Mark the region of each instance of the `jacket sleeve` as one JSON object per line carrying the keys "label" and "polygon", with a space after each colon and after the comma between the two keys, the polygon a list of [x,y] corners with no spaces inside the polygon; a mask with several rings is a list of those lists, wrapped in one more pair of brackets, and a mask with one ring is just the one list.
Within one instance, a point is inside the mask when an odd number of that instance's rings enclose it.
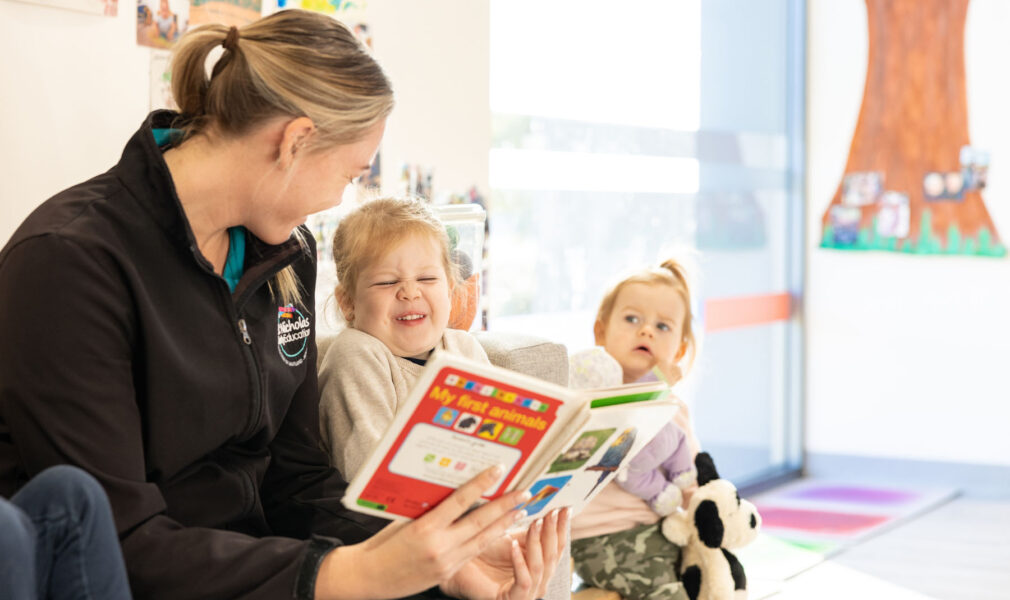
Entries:
{"label": "jacket sleeve", "polygon": [[277,538],[257,538],[233,532],[199,527],[185,527],[164,515],[165,501],[156,485],[147,482],[142,417],[134,379],[144,376],[133,367],[137,333],[133,306],[125,272],[131,266],[118,263],[104,251],[51,235],[30,239],[8,249],[0,264],[0,338],[4,354],[0,363],[0,425],[7,427],[10,439],[1,451],[13,455],[15,468],[0,472],[4,488],[17,486],[49,466],[64,463],[80,466],[98,478],[109,496],[134,596],[146,598],[290,598],[294,595],[296,580],[306,555],[315,547],[311,541]]}

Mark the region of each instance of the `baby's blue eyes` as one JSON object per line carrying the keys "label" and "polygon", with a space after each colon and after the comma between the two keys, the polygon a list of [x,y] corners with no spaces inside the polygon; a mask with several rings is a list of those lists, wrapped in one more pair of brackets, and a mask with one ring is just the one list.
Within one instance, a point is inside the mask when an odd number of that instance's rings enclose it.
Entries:
{"label": "baby's blue eyes", "polygon": [[[635,325],[639,324],[641,320],[639,316],[633,315],[625,315],[623,318],[625,322],[630,324]],[[665,322],[660,322],[655,325],[656,330],[664,332],[669,332],[673,330],[669,324]]]}

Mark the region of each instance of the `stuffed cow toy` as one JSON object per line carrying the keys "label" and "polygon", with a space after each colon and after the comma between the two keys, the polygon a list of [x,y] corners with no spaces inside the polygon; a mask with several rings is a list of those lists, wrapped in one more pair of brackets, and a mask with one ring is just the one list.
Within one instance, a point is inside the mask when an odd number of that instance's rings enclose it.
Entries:
{"label": "stuffed cow toy", "polygon": [[760,527],[761,520],[753,503],[741,500],[733,483],[719,477],[710,455],[702,451],[696,457],[698,489],[691,498],[686,511],[680,510],[664,519],[662,529],[664,536],[682,549],[679,574],[690,600],[729,600],[746,598],[746,579],[742,565],[729,550],[743,547],[755,539]]}

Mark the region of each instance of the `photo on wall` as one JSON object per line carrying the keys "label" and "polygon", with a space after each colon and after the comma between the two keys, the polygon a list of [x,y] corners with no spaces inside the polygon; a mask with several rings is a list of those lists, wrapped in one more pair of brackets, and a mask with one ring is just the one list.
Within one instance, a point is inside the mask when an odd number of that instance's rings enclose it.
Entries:
{"label": "photo on wall", "polygon": [[159,48],[169,48],[188,30],[189,14],[189,0],[138,0],[137,7],[137,45]]}
{"label": "photo on wall", "polygon": [[200,25],[214,23],[240,27],[259,19],[262,13],[262,0],[191,0],[189,12],[189,23],[192,28]]}

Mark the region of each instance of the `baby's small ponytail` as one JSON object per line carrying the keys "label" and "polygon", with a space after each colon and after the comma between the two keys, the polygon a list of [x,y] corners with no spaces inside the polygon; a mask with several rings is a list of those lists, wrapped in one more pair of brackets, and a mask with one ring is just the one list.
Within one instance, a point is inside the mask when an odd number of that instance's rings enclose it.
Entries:
{"label": "baby's small ponytail", "polygon": [[684,355],[680,361],[689,368],[692,364],[697,354],[697,341],[694,331],[694,320],[692,295],[686,269],[682,264],[673,258],[669,258],[661,263],[660,269],[667,271],[673,276],[670,283],[680,294],[685,304],[686,310],[681,342],[684,349]]}
{"label": "baby's small ponytail", "polygon": [[661,263],[660,268],[670,271],[673,275],[684,287],[689,293],[689,287],[686,270],[681,264],[674,259],[671,258],[666,260]]}

